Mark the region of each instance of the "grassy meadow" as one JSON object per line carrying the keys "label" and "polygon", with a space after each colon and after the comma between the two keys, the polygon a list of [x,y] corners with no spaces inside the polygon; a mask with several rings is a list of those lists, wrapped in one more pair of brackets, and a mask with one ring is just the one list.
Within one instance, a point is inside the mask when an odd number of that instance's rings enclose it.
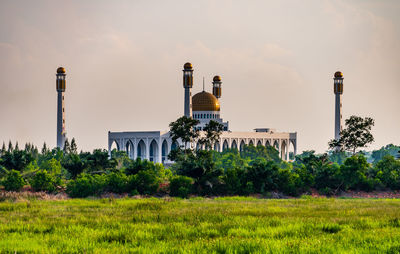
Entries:
{"label": "grassy meadow", "polygon": [[233,197],[210,199],[196,198],[185,200],[167,198],[163,199],[74,199],[53,201],[49,200],[35,200],[14,202],[8,201],[0,202],[0,253],[298,253],[400,253],[400,200],[390,199],[343,199],[309,198],[278,200]]}

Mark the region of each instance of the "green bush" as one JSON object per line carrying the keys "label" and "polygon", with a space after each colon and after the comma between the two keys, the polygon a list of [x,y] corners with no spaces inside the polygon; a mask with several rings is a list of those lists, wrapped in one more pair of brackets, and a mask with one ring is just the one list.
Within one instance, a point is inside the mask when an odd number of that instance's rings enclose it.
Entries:
{"label": "green bush", "polygon": [[5,178],[2,182],[2,184],[4,187],[6,191],[20,191],[23,187],[25,184],[25,182],[21,175],[19,171],[14,170],[10,170],[6,175]]}
{"label": "green bush", "polygon": [[188,196],[191,192],[192,191],[193,179],[189,177],[183,176],[175,176],[177,177],[173,177],[170,181],[170,186],[169,184],[170,190],[170,194],[171,196],[175,196],[183,198],[187,198]]}
{"label": "green bush", "polygon": [[395,159],[392,155],[387,155],[383,157],[383,159],[376,163],[374,170],[375,168],[376,173],[376,178],[380,180],[381,183],[383,183],[384,187],[389,188],[393,190],[399,190],[400,188],[400,161]]}
{"label": "green bush", "polygon": [[369,164],[364,156],[360,154],[361,155],[354,155],[346,159],[343,165],[341,165],[340,170],[341,178],[343,185],[344,190],[352,189],[353,190],[359,190],[357,189],[368,191],[372,190],[373,186],[370,186],[374,183],[367,178],[367,173],[369,168]]}
{"label": "green bush", "polygon": [[56,189],[57,185],[61,184],[60,183],[54,176],[50,174],[45,170],[40,170],[42,171],[37,172],[32,178],[30,182],[31,187],[36,191],[43,191],[54,192]]}
{"label": "green bush", "polygon": [[145,170],[146,171],[140,171],[135,175],[133,175],[129,176],[128,183],[128,190],[131,192],[135,190],[139,193],[143,195],[152,195],[156,193],[158,189],[159,185],[159,180],[155,174],[154,172]]}
{"label": "green bush", "polygon": [[259,193],[263,193],[269,191],[275,190],[277,187],[277,183],[278,173],[279,169],[277,164],[272,161],[267,161],[263,159],[256,159],[251,166],[247,168],[246,176],[246,182],[252,182],[253,186],[255,192]]}
{"label": "green bush", "polygon": [[225,185],[225,190],[224,188],[225,193],[220,193],[222,194],[235,195],[239,194],[243,194],[243,187],[242,189],[244,179],[243,179],[245,174],[245,170],[239,167],[235,167],[237,168],[229,168],[227,169],[222,177],[222,179]]}
{"label": "green bush", "polygon": [[328,194],[332,194],[331,191],[333,190],[337,190],[341,185],[342,181],[340,171],[340,166],[336,163],[332,164],[326,163],[319,163],[319,164],[315,166],[314,170],[315,180],[315,186],[321,193]]}
{"label": "green bush", "polygon": [[69,196],[74,197],[84,197],[96,195],[101,194],[104,190],[106,183],[104,175],[97,175],[81,174],[76,180],[72,180],[67,184],[67,188],[66,191]]}
{"label": "green bush", "polygon": [[284,194],[294,196],[298,196],[300,193],[301,188],[302,190],[303,184],[299,176],[297,173],[293,172],[289,169],[281,169],[279,170],[278,183],[278,189],[284,193]]}
{"label": "green bush", "polygon": [[128,178],[125,174],[118,172],[114,172],[106,176],[106,189],[111,192],[120,194],[126,192],[127,190]]}

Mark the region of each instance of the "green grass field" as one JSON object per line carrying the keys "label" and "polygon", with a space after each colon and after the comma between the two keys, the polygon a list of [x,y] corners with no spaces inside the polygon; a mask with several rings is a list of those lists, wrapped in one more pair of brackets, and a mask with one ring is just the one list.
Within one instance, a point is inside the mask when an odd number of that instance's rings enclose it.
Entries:
{"label": "green grass field", "polygon": [[98,200],[76,199],[61,201],[0,202],[0,253],[267,253],[400,253],[400,200],[356,199],[310,199],[272,200],[233,197],[229,198],[205,199],[197,198],[188,200],[168,199],[104,199]]}

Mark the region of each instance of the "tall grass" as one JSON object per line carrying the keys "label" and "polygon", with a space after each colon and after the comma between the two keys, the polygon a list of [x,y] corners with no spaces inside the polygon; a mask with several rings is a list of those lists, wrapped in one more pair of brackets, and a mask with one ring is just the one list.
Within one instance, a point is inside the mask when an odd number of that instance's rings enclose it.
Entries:
{"label": "tall grass", "polygon": [[6,201],[0,203],[0,253],[270,253],[372,253],[400,253],[400,200],[336,199],[319,199],[267,200],[247,198],[191,199],[187,200],[175,199],[109,199],[95,200],[83,199],[61,200],[33,200],[17,202]]}

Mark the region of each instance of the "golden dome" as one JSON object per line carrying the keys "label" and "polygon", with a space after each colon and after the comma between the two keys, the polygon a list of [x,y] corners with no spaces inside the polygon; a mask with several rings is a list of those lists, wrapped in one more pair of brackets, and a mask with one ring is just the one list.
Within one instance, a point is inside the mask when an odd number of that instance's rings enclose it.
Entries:
{"label": "golden dome", "polygon": [[213,81],[216,82],[221,81],[221,77],[217,75],[215,77],[214,75]]}
{"label": "golden dome", "polygon": [[60,67],[57,69],[57,73],[60,74],[64,74],[66,72],[65,69],[66,68]]}
{"label": "golden dome", "polygon": [[337,78],[342,78],[343,77],[343,73],[339,71],[337,71],[336,73],[335,71],[334,77]]}
{"label": "golden dome", "polygon": [[195,111],[220,111],[220,105],[218,100],[213,94],[203,91],[202,92],[195,94],[192,98],[192,110]]}
{"label": "golden dome", "polygon": [[191,63],[188,62],[184,64],[184,69],[187,70],[188,69],[192,69],[193,67]]}

